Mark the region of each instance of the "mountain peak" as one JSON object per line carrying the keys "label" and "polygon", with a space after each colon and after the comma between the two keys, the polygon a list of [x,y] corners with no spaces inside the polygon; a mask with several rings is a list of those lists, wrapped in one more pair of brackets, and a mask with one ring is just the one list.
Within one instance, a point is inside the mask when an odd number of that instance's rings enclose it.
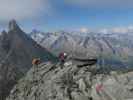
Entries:
{"label": "mountain peak", "polygon": [[9,27],[9,31],[16,30],[20,30],[20,29],[16,21],[17,20],[12,19],[14,20],[12,20],[9,22],[9,26],[7,27]]}

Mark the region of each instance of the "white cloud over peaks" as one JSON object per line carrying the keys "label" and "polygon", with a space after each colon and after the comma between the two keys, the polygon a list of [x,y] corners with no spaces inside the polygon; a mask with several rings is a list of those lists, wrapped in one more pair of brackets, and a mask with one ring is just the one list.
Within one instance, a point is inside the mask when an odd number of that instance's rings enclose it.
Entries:
{"label": "white cloud over peaks", "polygon": [[116,27],[108,29],[109,28],[102,29],[101,28],[98,32],[106,34],[111,33],[123,33],[121,34],[126,33],[133,32],[133,26],[131,24],[130,26],[124,27]]}
{"label": "white cloud over peaks", "polygon": [[131,31],[133,31],[133,25],[131,25],[127,28]]}
{"label": "white cloud over peaks", "polygon": [[122,33],[133,32],[133,26],[131,25],[132,26],[124,27],[117,27],[112,29],[111,31],[117,33]]}
{"label": "white cloud over peaks", "polygon": [[132,6],[133,2],[133,0],[65,0],[65,3],[78,6],[83,7],[98,8],[115,8],[120,9],[120,8],[124,9],[129,8],[133,8],[133,4]]}
{"label": "white cloud over peaks", "polygon": [[89,29],[84,27],[83,26],[80,30],[80,32],[87,33],[85,32],[89,32]]}
{"label": "white cloud over peaks", "polygon": [[49,2],[46,0],[0,0],[0,21],[6,21],[10,19],[14,19],[12,18],[19,20],[21,20],[27,18],[33,18],[38,16],[43,10],[43,14],[44,13],[48,14],[50,9],[51,9]]}
{"label": "white cloud over peaks", "polygon": [[101,33],[108,34],[109,30],[107,29],[102,29],[98,31]]}
{"label": "white cloud over peaks", "polygon": [[112,32],[117,33],[127,33],[128,32],[128,28],[126,27],[115,27],[117,28],[113,28],[112,31]]}

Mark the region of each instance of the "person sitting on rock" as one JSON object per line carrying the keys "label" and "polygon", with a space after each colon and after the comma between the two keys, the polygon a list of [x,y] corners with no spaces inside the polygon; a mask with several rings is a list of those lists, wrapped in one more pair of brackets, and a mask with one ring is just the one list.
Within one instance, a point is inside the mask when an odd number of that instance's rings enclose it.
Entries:
{"label": "person sitting on rock", "polygon": [[33,80],[37,81],[36,80],[35,78],[38,71],[38,65],[41,63],[40,58],[35,58],[32,60],[33,70]]}
{"label": "person sitting on rock", "polygon": [[32,61],[32,65],[39,65],[40,63],[40,58],[34,58]]}

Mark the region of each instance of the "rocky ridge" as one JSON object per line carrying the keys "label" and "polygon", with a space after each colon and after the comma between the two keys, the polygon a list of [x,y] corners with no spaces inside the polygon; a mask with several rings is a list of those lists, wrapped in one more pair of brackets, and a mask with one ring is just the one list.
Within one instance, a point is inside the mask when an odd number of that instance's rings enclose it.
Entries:
{"label": "rocky ridge", "polygon": [[67,61],[69,62],[66,62],[64,67],[61,67],[60,64],[44,63],[38,66],[34,66],[27,74],[23,79],[21,79],[11,92],[9,97],[5,100],[132,100],[133,98],[133,72],[129,72],[124,74],[120,74],[120,75],[116,72],[111,72],[110,75],[98,74],[97,73],[96,69],[96,65],[90,66],[84,66],[80,68],[78,68],[75,64],[69,63],[72,61]]}

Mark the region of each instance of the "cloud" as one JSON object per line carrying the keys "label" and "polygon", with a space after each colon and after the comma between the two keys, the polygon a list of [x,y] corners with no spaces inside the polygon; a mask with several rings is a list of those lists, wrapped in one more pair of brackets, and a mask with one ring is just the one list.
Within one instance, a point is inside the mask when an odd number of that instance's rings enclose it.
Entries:
{"label": "cloud", "polygon": [[0,21],[7,21],[11,19],[22,20],[24,19],[37,17],[42,13],[49,14],[50,9],[51,11],[51,6],[49,2],[47,1],[49,0],[0,0]]}
{"label": "cloud", "polygon": [[106,29],[102,29],[98,32],[106,34],[110,31],[109,30],[105,28]]}
{"label": "cloud", "polygon": [[122,9],[133,8],[133,4],[132,6],[133,2],[133,0],[65,0],[65,3],[68,4],[77,6],[81,7],[94,8],[113,8]]}
{"label": "cloud", "polygon": [[128,31],[128,27],[115,27],[117,28],[113,28],[111,31],[115,33],[127,33]]}
{"label": "cloud", "polygon": [[130,25],[128,28],[128,29],[133,31],[133,25]]}
{"label": "cloud", "polygon": [[84,27],[83,26],[80,30],[80,32],[87,33],[85,32],[89,32],[89,29]]}
{"label": "cloud", "polygon": [[133,25],[129,25],[131,26],[123,27],[116,27],[108,29],[108,28],[98,30],[98,32],[106,34],[111,33],[123,33],[121,34],[126,33],[133,32]]}

